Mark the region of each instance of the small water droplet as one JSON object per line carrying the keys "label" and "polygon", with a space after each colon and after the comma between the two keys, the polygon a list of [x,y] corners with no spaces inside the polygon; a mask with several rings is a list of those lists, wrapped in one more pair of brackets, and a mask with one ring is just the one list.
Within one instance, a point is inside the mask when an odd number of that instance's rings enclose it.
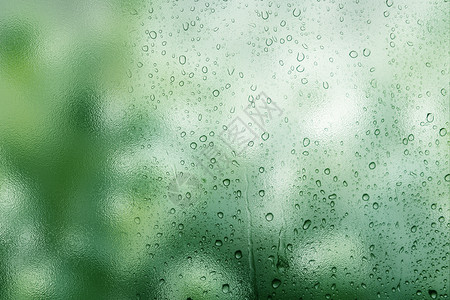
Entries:
{"label": "small water droplet", "polygon": [[274,217],[272,213],[267,213],[265,217],[267,221],[272,221]]}
{"label": "small water droplet", "polygon": [[306,138],[303,139],[303,146],[306,147],[310,144],[310,139],[306,137]]}
{"label": "small water droplet", "polygon": [[302,228],[305,230],[306,230],[310,227],[312,222],[311,223],[311,219],[310,221],[309,219],[305,221]]}
{"label": "small water droplet", "polygon": [[450,182],[450,174],[446,174],[448,175],[445,175],[444,179],[446,182]]}
{"label": "small water droplet", "polygon": [[280,280],[275,278],[275,280],[274,278],[272,282],[272,286],[275,290],[276,289],[281,285],[281,281]]}

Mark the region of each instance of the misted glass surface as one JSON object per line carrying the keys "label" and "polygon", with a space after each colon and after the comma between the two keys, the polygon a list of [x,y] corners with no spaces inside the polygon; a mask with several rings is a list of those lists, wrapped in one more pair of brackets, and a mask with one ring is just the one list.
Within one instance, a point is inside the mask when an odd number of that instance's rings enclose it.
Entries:
{"label": "misted glass surface", "polygon": [[5,1],[0,1],[0,299],[170,299],[447,299],[449,294],[449,179],[449,2],[392,0],[312,1],[118,1]]}

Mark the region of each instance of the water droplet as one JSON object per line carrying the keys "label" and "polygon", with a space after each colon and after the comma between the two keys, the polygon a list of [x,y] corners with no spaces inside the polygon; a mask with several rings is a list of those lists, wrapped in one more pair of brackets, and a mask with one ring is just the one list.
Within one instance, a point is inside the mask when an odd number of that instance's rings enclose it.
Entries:
{"label": "water droplet", "polygon": [[303,146],[306,147],[310,144],[310,139],[308,138],[304,138],[303,141]]}
{"label": "water droplet", "polygon": [[201,142],[205,142],[207,139],[206,135],[202,135],[199,139]]}
{"label": "water droplet", "polygon": [[435,290],[429,290],[428,292],[429,294],[432,299],[436,299],[437,297],[437,291]]}
{"label": "water droplet", "polygon": [[277,288],[281,285],[281,281],[280,280],[275,278],[272,282],[272,286],[275,290]]}
{"label": "water droplet", "polygon": [[434,121],[434,115],[432,113],[428,113],[426,117],[427,122],[430,123]]}
{"label": "water droplet", "polygon": [[370,199],[370,196],[366,193],[362,195],[362,200],[367,201]]}
{"label": "water droplet", "polygon": [[410,230],[411,230],[412,233],[415,233],[417,230],[417,226],[413,225],[415,226],[412,226]]}
{"label": "water droplet", "polygon": [[217,215],[220,219],[222,219],[224,215],[223,212],[218,212]]}
{"label": "water droplet", "polygon": [[311,219],[310,221],[309,219],[305,221],[302,228],[305,230],[307,230],[310,226],[312,222],[311,223]]}
{"label": "water droplet", "polygon": [[136,224],[140,224],[141,221],[139,217],[135,217],[134,220],[134,221]]}
{"label": "water droplet", "polygon": [[237,250],[235,253],[235,258],[237,259],[241,259],[242,257],[242,251],[241,250]]}
{"label": "water droplet", "polygon": [[296,71],[300,73],[304,72],[305,71],[305,67],[301,65],[299,65],[296,67]]}
{"label": "water droplet", "polygon": [[264,171],[264,167],[260,167],[259,170],[260,173],[263,173]]}
{"label": "water droplet", "polygon": [[269,133],[265,132],[261,135],[261,137],[265,142],[269,137]]}
{"label": "water droplet", "polygon": [[450,174],[446,174],[448,175],[445,175],[444,179],[446,182],[450,182]]}
{"label": "water droplet", "polygon": [[228,294],[230,287],[229,289],[229,284],[223,284],[222,288],[222,292],[226,294],[227,292]]}
{"label": "water droplet", "polygon": [[186,56],[182,55],[179,57],[179,62],[182,66],[183,65],[186,63]]}
{"label": "water droplet", "polygon": [[215,245],[219,247],[223,245],[223,242],[220,240],[216,240],[215,243]]}
{"label": "water droplet", "polygon": [[353,50],[349,52],[349,56],[352,58],[356,58],[358,55],[359,54],[355,51]]}
{"label": "water droplet", "polygon": [[197,143],[193,142],[190,144],[190,146],[192,149],[196,149],[197,147]]}
{"label": "water droplet", "polygon": [[379,208],[379,204],[376,202],[374,202],[372,206],[373,206],[373,209],[377,210]]}
{"label": "water droplet", "polygon": [[297,53],[297,60],[298,62],[302,62],[305,58],[305,56],[303,52],[300,56],[300,53]]}
{"label": "water droplet", "polygon": [[370,162],[369,165],[369,169],[373,170],[374,168],[375,170],[376,166],[375,162]]}
{"label": "water droplet", "polygon": [[367,48],[363,49],[363,55],[366,57],[370,56],[371,52],[371,50]]}
{"label": "water droplet", "polygon": [[264,197],[265,193],[265,191],[263,190],[261,190],[258,192],[261,197]]}
{"label": "water droplet", "polygon": [[274,217],[272,213],[267,213],[265,217],[267,221],[272,221]]}
{"label": "water droplet", "polygon": [[224,179],[223,182],[224,186],[229,186],[230,184],[230,180],[228,179]]}
{"label": "water droplet", "polygon": [[217,89],[213,91],[213,95],[214,97],[218,97],[220,93],[219,90],[218,91]]}
{"label": "water droplet", "polygon": [[446,128],[441,128],[439,131],[439,135],[443,137],[444,136],[448,133],[447,132]]}

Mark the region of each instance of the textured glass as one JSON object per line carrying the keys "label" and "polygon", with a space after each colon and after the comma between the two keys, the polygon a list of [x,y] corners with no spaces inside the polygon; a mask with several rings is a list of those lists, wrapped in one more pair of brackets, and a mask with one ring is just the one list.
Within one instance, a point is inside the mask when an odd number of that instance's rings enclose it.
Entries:
{"label": "textured glass", "polygon": [[1,0],[0,5],[0,299],[289,299],[447,299],[449,294],[449,195],[450,181],[449,158],[449,6],[447,1],[367,0],[337,1],[226,1],[136,1],[103,0],[16,1]]}

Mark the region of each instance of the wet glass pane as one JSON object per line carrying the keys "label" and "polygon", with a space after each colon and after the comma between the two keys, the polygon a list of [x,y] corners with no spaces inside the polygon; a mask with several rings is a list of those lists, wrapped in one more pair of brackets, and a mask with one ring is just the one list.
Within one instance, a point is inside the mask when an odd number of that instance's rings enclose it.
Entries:
{"label": "wet glass pane", "polygon": [[449,289],[449,120],[449,9],[447,1],[365,0],[339,1],[136,1],[1,1],[0,6],[0,299],[448,299]]}

